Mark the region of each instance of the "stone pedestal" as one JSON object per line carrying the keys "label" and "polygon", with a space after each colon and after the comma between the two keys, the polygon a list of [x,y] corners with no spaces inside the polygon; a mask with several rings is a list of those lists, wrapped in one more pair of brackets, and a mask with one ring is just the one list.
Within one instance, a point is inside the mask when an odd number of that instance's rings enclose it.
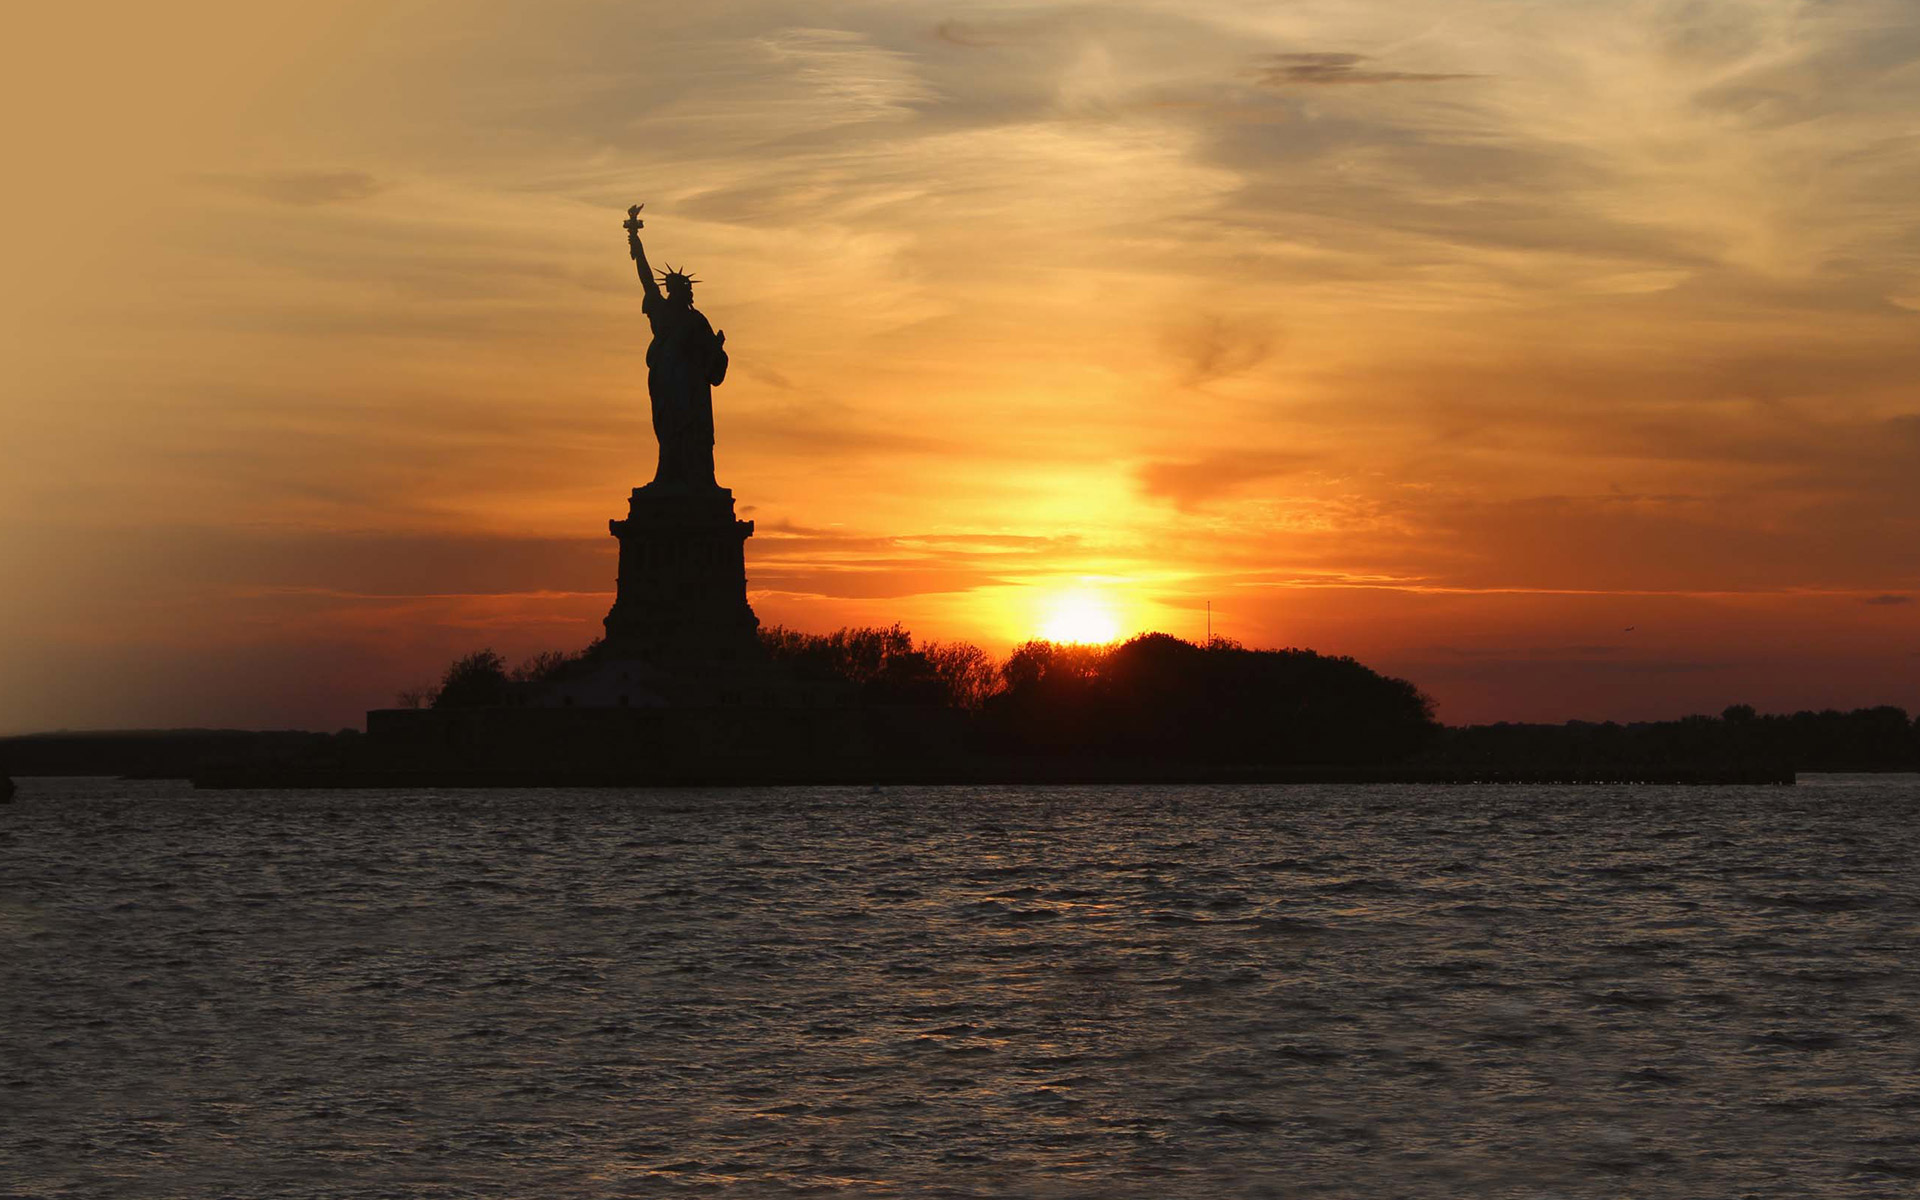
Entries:
{"label": "stone pedestal", "polygon": [[628,518],[608,522],[620,546],[616,601],[604,621],[607,649],[611,654],[641,658],[670,670],[705,664],[754,661],[761,657],[756,633],[759,623],[745,596],[744,541],[753,533],[753,522],[734,518],[734,497],[729,489],[665,489],[652,484],[632,491]]}

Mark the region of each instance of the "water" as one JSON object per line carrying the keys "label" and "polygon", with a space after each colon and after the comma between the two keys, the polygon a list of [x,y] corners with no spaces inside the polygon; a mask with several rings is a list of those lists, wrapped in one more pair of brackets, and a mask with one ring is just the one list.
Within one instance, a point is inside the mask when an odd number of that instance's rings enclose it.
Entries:
{"label": "water", "polygon": [[15,1196],[594,1197],[625,1195],[1015,1197],[1914,1195],[1920,1183],[1920,779],[1819,777],[1796,789],[1027,788],[671,792],[197,793],[178,785],[34,779],[0,816],[0,1194]]}

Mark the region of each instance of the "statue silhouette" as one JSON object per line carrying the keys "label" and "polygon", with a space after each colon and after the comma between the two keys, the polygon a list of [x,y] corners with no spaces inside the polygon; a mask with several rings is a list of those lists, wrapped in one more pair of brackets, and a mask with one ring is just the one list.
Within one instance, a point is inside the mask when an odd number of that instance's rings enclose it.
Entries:
{"label": "statue silhouette", "polygon": [[638,235],[643,225],[635,205],[624,224],[629,236],[629,249],[646,292],[642,307],[650,322],[652,339],[646,356],[652,421],[659,449],[658,465],[651,487],[665,491],[709,491],[717,489],[713,459],[714,427],[711,389],[724,381],[728,363],[724,332],[716,333],[706,318],[693,305],[693,277],[670,266],[656,279]]}

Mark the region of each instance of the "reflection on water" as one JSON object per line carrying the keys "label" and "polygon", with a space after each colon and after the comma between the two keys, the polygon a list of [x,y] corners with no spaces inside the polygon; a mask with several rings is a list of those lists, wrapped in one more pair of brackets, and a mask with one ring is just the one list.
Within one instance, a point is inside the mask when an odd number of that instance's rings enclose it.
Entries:
{"label": "reflection on water", "polygon": [[1920,1186],[1920,781],[1829,777],[1792,789],[1014,788],[710,792],[193,793],[171,784],[34,780],[0,817],[0,1165],[13,1194],[324,1196],[1504,1196],[1891,1195]]}

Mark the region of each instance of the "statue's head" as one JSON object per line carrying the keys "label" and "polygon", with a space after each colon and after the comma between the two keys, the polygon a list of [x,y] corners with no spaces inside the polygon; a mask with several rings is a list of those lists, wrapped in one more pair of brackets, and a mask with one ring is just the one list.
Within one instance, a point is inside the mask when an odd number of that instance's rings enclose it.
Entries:
{"label": "statue's head", "polygon": [[693,284],[698,281],[688,273],[669,266],[665,272],[661,273],[660,282],[668,299],[684,305],[691,306],[693,299]]}

